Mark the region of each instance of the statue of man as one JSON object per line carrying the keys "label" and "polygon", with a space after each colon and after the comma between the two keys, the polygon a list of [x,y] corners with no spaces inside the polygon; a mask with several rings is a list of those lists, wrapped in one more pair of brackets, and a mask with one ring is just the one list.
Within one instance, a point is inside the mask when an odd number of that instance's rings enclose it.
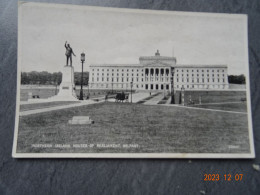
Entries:
{"label": "statue of man", "polygon": [[75,57],[76,56],[73,51],[71,47],[70,48],[70,44],[67,44],[67,40],[65,43],[66,53],[65,54],[67,58],[66,64],[68,67],[68,62],[70,58],[70,64],[72,67],[72,53]]}

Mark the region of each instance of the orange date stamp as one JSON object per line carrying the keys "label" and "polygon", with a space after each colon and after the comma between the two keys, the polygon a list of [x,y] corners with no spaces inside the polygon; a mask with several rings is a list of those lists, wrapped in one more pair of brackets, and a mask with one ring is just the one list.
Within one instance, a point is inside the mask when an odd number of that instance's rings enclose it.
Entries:
{"label": "orange date stamp", "polygon": [[222,174],[224,175],[216,174],[204,174],[204,181],[218,181],[222,180],[227,181],[242,181],[243,179],[243,174]]}

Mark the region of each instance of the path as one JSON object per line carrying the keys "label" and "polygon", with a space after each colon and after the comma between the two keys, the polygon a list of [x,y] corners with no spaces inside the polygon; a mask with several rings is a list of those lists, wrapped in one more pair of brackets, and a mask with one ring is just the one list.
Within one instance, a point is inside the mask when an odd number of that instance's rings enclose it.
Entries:
{"label": "path", "polygon": [[[133,93],[132,96],[132,102],[135,103],[144,99],[150,96],[150,93],[142,92],[136,92],[138,93]],[[109,98],[108,101],[111,102],[115,102],[115,99],[113,98]],[[131,94],[129,94],[129,102],[131,102]]]}
{"label": "path", "polygon": [[228,113],[243,114],[248,114],[247,112],[243,112],[231,111],[220,110],[212,109],[204,108],[192,107],[182,106],[178,104],[177,105],[175,104],[166,104],[168,105],[164,104],[158,104],[158,106],[171,106],[180,108],[189,109],[201,110],[210,111],[221,112]]}
{"label": "path", "polygon": [[164,96],[163,93],[161,93],[157,95],[149,100],[148,99],[145,103],[144,101],[144,104],[149,105],[157,105],[159,101],[163,99]]}
{"label": "path", "polygon": [[89,100],[85,101],[83,101],[79,103],[72,104],[66,105],[57,106],[44,108],[31,110],[23,111],[19,113],[19,116],[25,116],[33,114],[44,113],[42,112],[47,112],[51,111],[64,109],[77,107],[82,106],[93,104],[99,103],[103,101],[101,101],[97,102]]}
{"label": "path", "polygon": [[195,104],[191,105],[194,106],[207,105],[214,105],[227,104],[232,104],[243,103],[245,102],[240,101],[238,102],[221,102],[213,103],[209,103]]}

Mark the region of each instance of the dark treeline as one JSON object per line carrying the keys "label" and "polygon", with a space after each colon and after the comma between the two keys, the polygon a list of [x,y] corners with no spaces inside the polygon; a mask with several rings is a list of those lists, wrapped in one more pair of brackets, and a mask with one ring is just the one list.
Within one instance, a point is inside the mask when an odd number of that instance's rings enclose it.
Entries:
{"label": "dark treeline", "polygon": [[[21,84],[28,84],[47,85],[58,85],[61,83],[62,79],[62,73],[60,72],[50,73],[46,71],[40,72],[33,71],[31,72],[22,72],[21,75]],[[81,83],[81,72],[75,72],[74,75],[75,84],[78,85],[82,84]],[[88,79],[89,73],[87,72],[83,72],[83,85],[87,85],[88,83]]]}
{"label": "dark treeline", "polygon": [[228,78],[229,83],[234,84],[245,84],[246,82],[245,77],[242,73],[241,75],[229,75]]}

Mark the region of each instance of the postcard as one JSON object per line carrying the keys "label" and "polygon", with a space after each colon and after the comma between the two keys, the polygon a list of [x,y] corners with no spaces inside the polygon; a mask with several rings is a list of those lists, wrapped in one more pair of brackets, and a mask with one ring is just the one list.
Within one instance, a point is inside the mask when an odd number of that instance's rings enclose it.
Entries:
{"label": "postcard", "polygon": [[19,2],[18,11],[18,46],[16,119],[13,150],[13,158],[251,158],[255,157],[253,137],[250,96],[248,45],[247,16],[240,14],[225,14],[110,8],[59,4]]}

